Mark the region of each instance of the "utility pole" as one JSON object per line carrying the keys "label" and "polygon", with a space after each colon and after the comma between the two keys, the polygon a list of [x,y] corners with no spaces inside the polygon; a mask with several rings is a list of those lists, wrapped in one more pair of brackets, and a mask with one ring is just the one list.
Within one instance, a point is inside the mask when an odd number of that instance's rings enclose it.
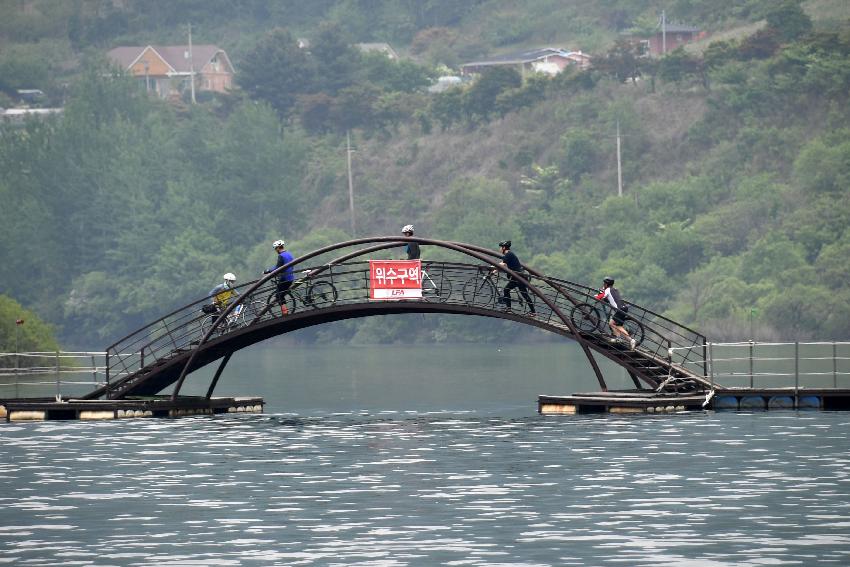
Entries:
{"label": "utility pole", "polygon": [[666,55],[666,14],[665,10],[662,10],[662,17],[661,21],[662,33],[662,55]]}
{"label": "utility pole", "polygon": [[348,179],[349,201],[350,214],[351,232],[352,237],[356,237],[355,215],[354,208],[354,198],[353,185],[351,161],[351,156],[352,152],[350,140],[350,130],[347,130],[347,165]]}
{"label": "utility pole", "polygon": [[192,104],[196,104],[195,91],[194,71],[193,62],[192,35],[192,27],[190,22],[188,25],[188,44],[189,52],[190,74],[190,78],[191,100]]}
{"label": "utility pole", "polygon": [[618,196],[623,197],[622,175],[621,162],[621,149],[620,126],[619,119],[617,119],[616,127],[617,129],[616,139],[617,161],[618,192]]}

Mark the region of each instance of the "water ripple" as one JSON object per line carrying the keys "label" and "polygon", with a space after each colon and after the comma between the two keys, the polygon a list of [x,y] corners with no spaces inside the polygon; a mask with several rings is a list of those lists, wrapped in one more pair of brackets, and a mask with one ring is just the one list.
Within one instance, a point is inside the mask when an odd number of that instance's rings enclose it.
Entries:
{"label": "water ripple", "polygon": [[129,565],[501,565],[695,565],[700,566],[850,564],[850,444],[846,414],[777,412],[772,414],[699,413],[658,416],[540,416],[506,419],[460,414],[357,411],[307,419],[289,415],[234,415],[178,419],[0,425],[0,504],[6,511],[0,523],[0,564]]}

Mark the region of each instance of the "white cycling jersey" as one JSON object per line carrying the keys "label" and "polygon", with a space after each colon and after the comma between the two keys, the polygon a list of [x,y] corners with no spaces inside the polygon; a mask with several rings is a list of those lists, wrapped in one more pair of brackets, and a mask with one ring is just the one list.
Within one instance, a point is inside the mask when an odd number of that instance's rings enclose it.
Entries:
{"label": "white cycling jersey", "polygon": [[608,287],[601,293],[602,297],[599,299],[607,300],[610,305],[615,309],[621,309],[620,305],[622,301],[617,290],[612,287]]}

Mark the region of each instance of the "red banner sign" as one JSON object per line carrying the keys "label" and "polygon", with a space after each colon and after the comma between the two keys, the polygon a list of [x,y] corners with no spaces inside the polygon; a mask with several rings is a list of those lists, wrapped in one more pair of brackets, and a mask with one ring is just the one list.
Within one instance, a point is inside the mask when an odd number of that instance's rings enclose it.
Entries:
{"label": "red banner sign", "polygon": [[421,260],[370,260],[370,299],[377,300],[396,300],[422,297]]}

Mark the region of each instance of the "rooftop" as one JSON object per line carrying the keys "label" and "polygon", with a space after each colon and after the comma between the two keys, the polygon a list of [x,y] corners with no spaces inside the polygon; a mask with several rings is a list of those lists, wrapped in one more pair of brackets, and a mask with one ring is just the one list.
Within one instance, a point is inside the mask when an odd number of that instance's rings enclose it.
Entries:
{"label": "rooftop", "polygon": [[540,60],[550,56],[556,55],[566,57],[571,51],[558,48],[546,47],[548,48],[542,48],[496,56],[489,59],[465,63],[464,66],[495,64],[510,64],[527,63]]}
{"label": "rooftop", "polygon": [[[120,46],[109,51],[107,55],[125,69],[133,65],[139,57],[146,49],[151,48],[178,73],[190,73],[189,45],[183,45],[165,46],[149,45],[147,46]],[[214,45],[192,45],[192,63],[196,69],[210,61],[215,55],[223,50]]]}

